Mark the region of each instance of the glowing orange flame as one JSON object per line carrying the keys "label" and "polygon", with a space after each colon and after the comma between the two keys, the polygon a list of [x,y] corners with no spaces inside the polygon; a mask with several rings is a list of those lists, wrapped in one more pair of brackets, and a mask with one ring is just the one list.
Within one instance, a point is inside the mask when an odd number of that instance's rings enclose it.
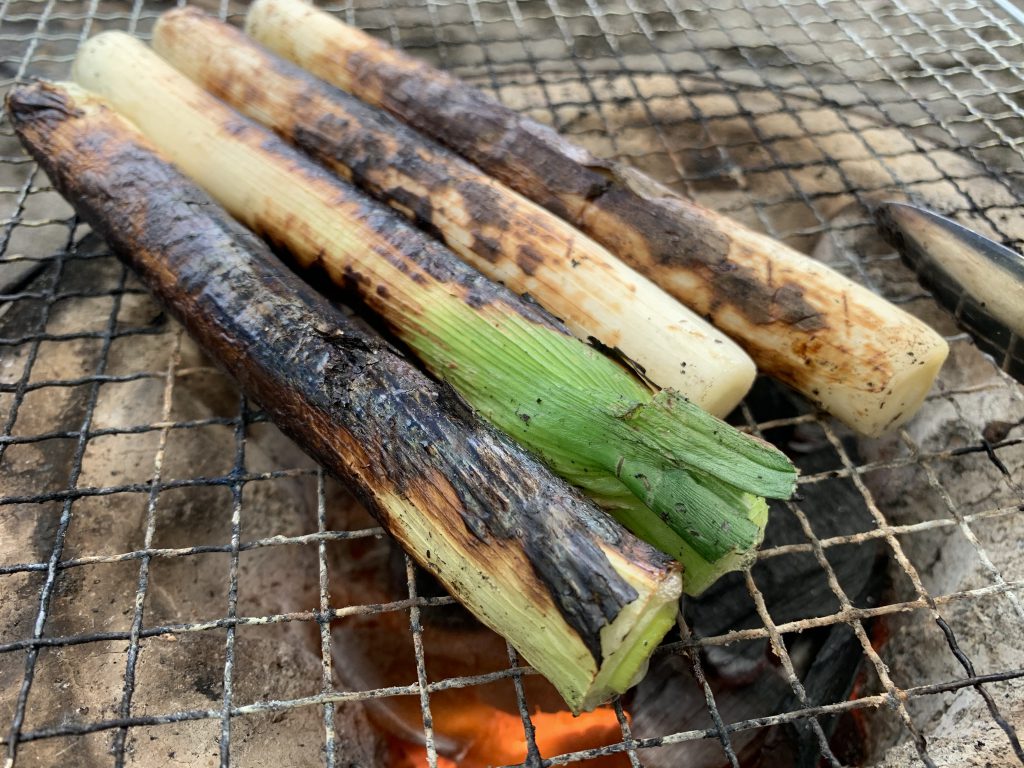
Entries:
{"label": "glowing orange flame", "polygon": [[[483,768],[522,763],[528,754],[522,719],[519,715],[477,703],[468,706],[448,709],[441,722],[435,717],[435,727],[469,745],[465,753],[457,760],[439,757],[439,768]],[[622,733],[614,711],[610,708],[601,708],[574,718],[569,712],[535,712],[530,715],[535,728],[535,741],[542,756],[551,756],[613,744],[622,740]],[[390,763],[394,768],[422,768],[426,763],[425,747],[394,739],[389,739]],[[629,764],[624,754],[617,754],[573,764],[590,768],[618,768]]]}

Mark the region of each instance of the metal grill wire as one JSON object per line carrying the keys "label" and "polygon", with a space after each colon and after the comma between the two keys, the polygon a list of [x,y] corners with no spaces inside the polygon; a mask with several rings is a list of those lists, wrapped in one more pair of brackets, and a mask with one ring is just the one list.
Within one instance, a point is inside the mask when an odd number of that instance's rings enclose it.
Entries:
{"label": "metal grill wire", "polygon": [[[59,504],[49,555],[43,562],[0,562],[0,595],[14,576],[39,575],[38,608],[30,634],[0,644],[0,660],[24,659],[23,677],[3,741],[7,765],[15,765],[19,748],[31,742],[102,732],[112,735],[114,763],[124,765],[128,734],[182,721],[217,721],[221,765],[231,763],[233,723],[249,716],[310,706],[323,710],[323,764],[336,765],[334,703],[400,695],[420,698],[429,765],[438,764],[430,711],[432,693],[509,678],[515,685],[531,765],[559,765],[619,751],[638,767],[643,750],[674,742],[717,739],[729,764],[740,765],[731,738],[738,732],[801,721],[811,724],[826,764],[838,765],[817,718],[841,712],[890,709],[913,739],[921,762],[934,764],[907,702],[973,687],[1004,734],[1006,753],[1024,761],[1017,735],[989,690],[1007,680],[1020,697],[1024,668],[978,674],[943,617],[952,602],[970,601],[1022,621],[1021,580],[996,564],[979,537],[980,525],[1021,514],[1024,492],[1001,458],[1022,444],[1018,437],[987,441],[978,424],[963,423],[973,440],[954,446],[923,446],[904,430],[897,458],[857,463],[835,423],[815,413],[759,422],[745,404],[741,423],[759,435],[784,426],[817,424],[835,457],[836,470],[801,477],[802,487],[840,477],[852,482],[874,520],[869,530],[821,539],[798,500],[787,504],[807,540],[764,550],[761,559],[808,552],[819,564],[840,608],[830,615],[776,624],[751,572],[744,579],[763,626],[706,638],[689,635],[657,652],[683,654],[706,698],[711,726],[639,740],[616,702],[623,739],[612,746],[567,755],[539,755],[522,680],[530,671],[509,647],[507,670],[467,678],[430,680],[419,610],[452,600],[417,596],[413,564],[407,560],[408,599],[386,604],[334,605],[329,592],[327,546],[378,534],[378,530],[329,530],[323,474],[315,468],[251,472],[246,462],[246,434],[264,418],[240,399],[232,416],[176,421],[171,406],[180,371],[181,328],[134,326],[119,319],[123,299],[141,292],[123,268],[109,284],[68,291],[62,278],[79,263],[104,256],[78,248],[83,228],[67,207],[54,214],[52,187],[17,146],[6,118],[0,128],[0,266],[38,275],[0,302],[36,302],[37,330],[0,341],[10,366],[0,381],[0,506]],[[1024,131],[1024,43],[1012,15],[985,3],[914,0],[817,1],[719,0],[694,9],[673,0],[478,0],[370,1],[328,6],[344,19],[455,72],[593,147],[651,171],[664,182],[799,247],[809,248],[824,232],[838,241],[829,264],[916,310],[930,301],[906,276],[893,253],[858,253],[841,245],[870,226],[864,208],[882,192],[912,196],[940,188],[946,212],[1012,246],[1024,244],[1024,220],[1021,216]],[[28,76],[64,77],[78,43],[104,28],[146,34],[164,4],[102,0],[3,0],[0,9],[3,89]],[[118,716],[98,721],[83,717],[32,730],[23,727],[41,650],[117,640],[126,649]],[[143,639],[221,630],[225,635],[222,706],[142,715],[132,709],[136,670]],[[285,700],[237,701],[233,695],[236,632],[240,627],[304,621],[319,626],[322,670],[319,694]],[[405,687],[353,692],[336,691],[332,674],[330,622],[346,616],[408,610],[418,678]],[[702,666],[699,649],[767,637],[800,706],[738,723],[723,720]],[[133,563],[138,569],[130,630],[52,636],[46,623],[58,582],[72,569],[107,563]],[[807,698],[783,640],[788,633],[839,624],[849,625],[878,681],[877,692],[819,706]],[[264,616],[237,613],[240,553],[266,548],[316,546],[320,603],[316,610]],[[227,602],[219,619],[151,626],[144,615],[151,565],[158,559],[190,558],[207,552],[229,557]],[[900,687],[864,630],[865,620],[915,611],[936,622],[964,673],[942,681]],[[168,489],[217,485],[229,490],[230,542],[186,548],[154,548],[158,504]],[[244,487],[296,475],[316,478],[318,503],[317,532],[255,540],[244,538]],[[69,524],[82,500],[126,493],[146,497],[143,546],[132,551],[67,557]],[[905,598],[869,607],[852,605],[829,562],[829,548],[881,540],[912,586]],[[903,548],[908,536],[949,528],[961,532],[987,577],[983,585],[953,593],[930,594]],[[148,481],[96,487],[79,483],[86,446],[100,436],[158,434]],[[212,477],[164,479],[164,451],[173,432],[212,425],[233,429],[235,454],[231,471]],[[864,480],[873,472],[914,467],[949,515],[905,525],[892,525]],[[68,440],[73,447],[66,485],[42,494],[10,494],[2,490],[16,466],[2,461],[13,446]],[[157,380],[163,389],[161,418],[121,427],[95,427],[94,408],[104,384]],[[84,418],[36,435],[14,429],[32,391],[81,386],[87,394]],[[999,479],[998,505],[965,513],[945,485],[952,460],[974,454],[988,458]],[[167,333],[174,352],[166,369],[110,373],[106,367],[113,342],[151,333]],[[90,370],[70,378],[33,377],[48,342],[93,339],[99,345]],[[91,329],[47,331],[51,310],[58,302],[105,300],[107,319]],[[205,8],[237,23],[245,7],[225,1]],[[833,106],[830,121],[815,121],[815,105]],[[947,325],[953,349],[971,341]],[[974,388],[1013,386],[997,378]],[[930,403],[957,394],[949,389],[932,395]],[[788,144],[798,140],[805,155],[795,157]],[[834,217],[843,204],[853,215]]]}

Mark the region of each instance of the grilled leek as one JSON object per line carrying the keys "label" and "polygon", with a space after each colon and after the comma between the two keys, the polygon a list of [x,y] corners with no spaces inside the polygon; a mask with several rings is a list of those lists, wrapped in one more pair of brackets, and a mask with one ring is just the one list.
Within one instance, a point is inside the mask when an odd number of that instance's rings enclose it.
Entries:
{"label": "grilled leek", "polygon": [[479,274],[389,209],[377,204],[203,91],[142,44],[124,33],[106,32],[84,43],[72,68],[77,82],[103,95],[177,165],[241,221],[290,254],[303,267],[319,266],[386,322],[432,372],[450,383],[485,417],[543,458],[559,475],[585,490],[632,530],[685,564],[685,589],[697,593],[724,572],[751,562],[766,521],[765,497],[789,497],[795,485],[795,470],[783,454],[764,442],[742,434],[668,389],[654,395],[623,367],[573,337],[549,314]]}

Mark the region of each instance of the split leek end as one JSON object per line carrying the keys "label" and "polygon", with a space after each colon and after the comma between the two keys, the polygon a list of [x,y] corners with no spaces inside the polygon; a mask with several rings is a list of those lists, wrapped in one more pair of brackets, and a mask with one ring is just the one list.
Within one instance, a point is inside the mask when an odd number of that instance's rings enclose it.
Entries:
{"label": "split leek end", "polygon": [[633,408],[622,417],[630,426],[652,436],[664,453],[716,477],[740,490],[760,496],[783,499],[789,498],[795,490],[797,473],[793,465],[783,453],[767,442],[743,433],[715,418],[711,418],[699,407],[672,390],[665,389],[656,394],[649,404]]}
{"label": "split leek end", "polygon": [[[625,607],[616,620],[602,630],[602,644],[606,651],[605,662],[578,707],[573,707],[574,713],[591,710],[613,696],[624,692],[640,681],[646,673],[650,655],[676,621],[682,589],[682,580],[676,571],[660,583],[655,591],[646,591],[646,600],[642,602],[642,598]],[[628,582],[631,578],[627,573],[620,571]],[[643,582],[639,580],[632,585],[639,590],[638,585]],[[629,631],[623,634],[623,627],[627,627]]]}
{"label": "split leek end", "polygon": [[612,548],[604,549],[614,570],[637,592],[637,598],[622,608],[617,616],[601,630],[601,661],[599,666],[579,636],[570,631],[554,605],[514,589],[520,579],[513,570],[503,571],[498,563],[493,563],[490,572],[449,567],[464,558],[449,538],[436,536],[409,500],[396,495],[382,500],[395,511],[400,526],[393,532],[409,552],[431,552],[426,566],[485,624],[504,635],[533,667],[554,685],[574,713],[590,710],[634,685],[645,672],[648,657],[675,621],[682,585],[678,565],[654,570],[626,559]]}

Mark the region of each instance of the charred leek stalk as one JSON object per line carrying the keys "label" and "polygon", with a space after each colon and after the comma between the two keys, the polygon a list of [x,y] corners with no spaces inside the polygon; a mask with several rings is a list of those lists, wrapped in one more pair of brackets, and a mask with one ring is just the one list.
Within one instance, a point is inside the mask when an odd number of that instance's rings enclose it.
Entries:
{"label": "charred leek stalk", "polygon": [[634,170],[601,159],[459,81],[393,49],[300,0],[258,0],[250,7],[246,29],[260,42],[327,81],[389,111],[473,161],[486,172],[568,220],[738,341],[764,372],[796,388],[816,404],[863,433],[873,436],[906,422],[920,406],[949,350],[944,340],[927,325],[859,285],[786,246],[677,195]]}
{"label": "charred leek stalk", "polygon": [[670,387],[715,415],[723,416],[734,408],[747,392],[756,374],[753,362],[734,342],[572,226],[486,175],[449,150],[422,136],[392,117],[315,78],[261,48],[238,30],[191,7],[163,13],[154,30],[153,47],[161,56],[220,99],[271,129],[338,173],[437,234],[468,263],[518,293],[528,293],[583,340],[596,339],[606,347],[617,349],[657,386]]}
{"label": "charred leek stalk", "polygon": [[624,691],[646,667],[646,659],[675,619],[680,588],[679,567],[624,531],[507,438],[481,422],[448,387],[427,378],[291,274],[260,241],[234,222],[201,191],[163,160],[128,123],[77,86],[37,83],[13,88],[6,101],[16,132],[62,193],[220,364],[312,455],[356,490],[384,527],[482,621],[509,639],[530,663],[551,680],[575,711],[592,708],[614,693]]}
{"label": "charred leek stalk", "polygon": [[482,415],[543,457],[556,472],[613,510],[621,522],[684,563],[687,590],[699,591],[720,573],[750,561],[764,530],[766,497],[789,497],[795,484],[795,471],[784,455],[765,443],[742,434],[667,389],[655,395],[619,365],[573,337],[550,315],[483,277],[389,209],[375,203],[211,97],[134,38],[109,31],[82,45],[73,68],[76,81],[104,96],[147,135],[157,147],[239,219],[287,251],[305,268],[318,264],[338,283],[349,288],[402,339],[432,372],[450,382]]}

